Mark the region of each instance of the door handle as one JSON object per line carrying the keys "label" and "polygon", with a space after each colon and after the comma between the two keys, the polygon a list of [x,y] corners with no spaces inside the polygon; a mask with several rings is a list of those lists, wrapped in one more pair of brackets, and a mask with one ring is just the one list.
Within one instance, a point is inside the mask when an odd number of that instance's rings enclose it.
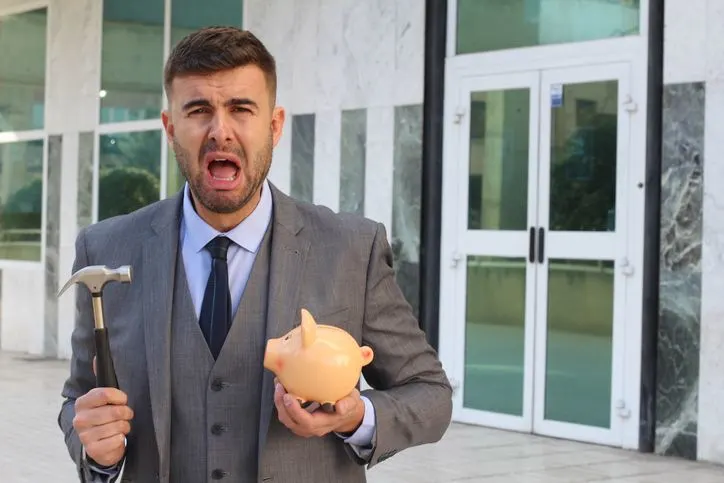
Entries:
{"label": "door handle", "polygon": [[529,234],[529,262],[531,263],[535,263],[535,229],[534,227],[530,227]]}
{"label": "door handle", "polygon": [[545,249],[545,231],[543,227],[539,227],[538,242],[538,263],[544,263]]}

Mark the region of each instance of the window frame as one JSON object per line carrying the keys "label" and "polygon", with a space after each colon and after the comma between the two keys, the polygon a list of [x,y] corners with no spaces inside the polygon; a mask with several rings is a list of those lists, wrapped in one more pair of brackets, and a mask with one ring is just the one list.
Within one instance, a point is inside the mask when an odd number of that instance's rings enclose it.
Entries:
{"label": "window frame", "polygon": [[[159,199],[163,201],[168,195],[168,175],[169,147],[161,118],[133,121],[120,121],[105,123],[100,122],[100,103],[98,103],[95,118],[93,158],[92,207],[91,223],[98,223],[99,189],[100,150],[100,136],[111,134],[129,134],[153,130],[162,130],[160,157]],[[163,64],[168,59],[171,50],[172,12],[172,6],[173,0],[164,0],[163,47]],[[100,41],[98,47],[99,77],[101,74],[102,63],[103,21],[103,7],[101,4],[100,13]],[[242,29],[247,26],[248,0],[236,0],[242,4]],[[162,98],[161,111],[167,109],[168,103],[164,92],[162,90]],[[163,80],[160,75],[159,82],[163,88]]]}
{"label": "window frame", "polygon": [[43,107],[43,129],[8,131],[0,132],[0,145],[31,141],[43,141],[42,170],[41,211],[40,242],[40,256],[38,260],[20,260],[0,257],[0,270],[9,269],[23,269],[36,270],[45,266],[47,235],[46,231],[47,221],[47,185],[48,163],[48,132],[47,128],[48,112],[48,100],[50,96],[50,87],[52,83],[52,76],[50,62],[51,38],[49,34],[51,30],[54,7],[50,0],[35,0],[24,2],[18,5],[0,8],[0,19],[41,9],[46,9],[45,54],[44,92]]}
{"label": "window frame", "polygon": [[639,30],[638,34],[623,37],[607,38],[587,41],[569,42],[558,44],[533,45],[524,47],[493,50],[458,54],[456,50],[458,31],[457,26],[458,0],[448,1],[447,21],[446,58],[465,57],[469,57],[473,58],[487,55],[502,56],[508,53],[533,49],[548,49],[558,46],[571,46],[590,43],[602,43],[630,38],[642,38],[647,39],[649,26],[648,18],[649,6],[650,0],[640,0],[639,11]]}

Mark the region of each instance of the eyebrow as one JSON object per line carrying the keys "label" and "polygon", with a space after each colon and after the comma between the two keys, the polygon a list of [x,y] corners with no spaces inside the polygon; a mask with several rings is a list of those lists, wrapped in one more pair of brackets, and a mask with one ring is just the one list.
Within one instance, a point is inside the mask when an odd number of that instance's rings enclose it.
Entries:
{"label": "eyebrow", "polygon": [[[257,103],[250,99],[246,98],[231,98],[223,104],[228,107],[231,106],[249,106],[258,109]],[[187,102],[183,105],[183,110],[186,111],[193,108],[198,107],[212,107],[210,102],[206,99],[202,98],[197,98],[199,99],[194,99]]]}

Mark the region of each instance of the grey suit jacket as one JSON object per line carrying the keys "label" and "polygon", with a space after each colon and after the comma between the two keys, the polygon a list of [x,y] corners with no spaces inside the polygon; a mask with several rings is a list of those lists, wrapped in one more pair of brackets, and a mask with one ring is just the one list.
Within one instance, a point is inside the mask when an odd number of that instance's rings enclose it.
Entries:
{"label": "grey suit jacket", "polygon": [[[360,343],[373,347],[375,358],[364,370],[365,379],[373,389],[363,392],[375,406],[376,432],[374,451],[368,461],[363,461],[336,435],[309,439],[296,436],[278,423],[273,402],[273,375],[267,370],[259,393],[262,408],[259,441],[259,481],[331,483],[365,481],[363,464],[370,468],[405,448],[438,441],[450,425],[452,389],[433,349],[429,346],[396,282],[392,264],[392,255],[383,225],[357,216],[334,213],[326,208],[295,201],[271,185],[274,203],[269,296],[267,311],[267,338],[280,337],[298,323],[300,308],[309,308],[321,323],[335,324],[347,330]],[[132,284],[108,284],[104,292],[104,312],[120,387],[127,395],[135,414],[128,440],[124,481],[168,482],[170,459],[170,319],[182,197],[181,193],[126,215],[109,219],[83,229],[77,238],[74,271],[88,265],[133,266]],[[85,287],[78,286],[77,319],[73,333],[70,374],[62,389],[63,403],[57,420],[82,481],[89,481],[89,470],[83,458],[80,441],[73,428],[74,400],[96,386],[91,364],[94,353],[93,320],[90,296]]]}

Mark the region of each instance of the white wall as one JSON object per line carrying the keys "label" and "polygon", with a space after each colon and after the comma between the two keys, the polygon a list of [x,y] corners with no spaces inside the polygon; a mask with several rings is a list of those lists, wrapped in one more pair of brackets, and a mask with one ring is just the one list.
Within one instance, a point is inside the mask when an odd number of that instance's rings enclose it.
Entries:
{"label": "white wall", "polygon": [[[365,215],[382,222],[390,229],[392,224],[394,106],[423,103],[424,3],[417,0],[382,0],[361,2],[356,0],[249,0],[246,6],[246,26],[265,43],[277,60],[279,80],[279,103],[287,109],[289,115],[315,113],[317,117],[315,137],[315,201],[336,210],[339,205],[340,112],[344,109],[367,108],[367,137]],[[291,122],[289,117],[286,133],[276,151],[270,178],[284,190],[290,190]]]}
{"label": "white wall", "polygon": [[[689,57],[705,59],[704,76],[706,83],[704,190],[703,211],[702,292],[698,452],[701,459],[714,461],[724,464],[724,299],[724,209],[724,137],[722,129],[724,125],[724,3],[719,0],[708,0],[703,21],[698,28],[685,17],[680,17],[678,23],[691,25],[691,35],[699,36],[701,31],[705,32],[705,41],[697,48],[702,54]],[[698,2],[682,2],[689,8]]]}

